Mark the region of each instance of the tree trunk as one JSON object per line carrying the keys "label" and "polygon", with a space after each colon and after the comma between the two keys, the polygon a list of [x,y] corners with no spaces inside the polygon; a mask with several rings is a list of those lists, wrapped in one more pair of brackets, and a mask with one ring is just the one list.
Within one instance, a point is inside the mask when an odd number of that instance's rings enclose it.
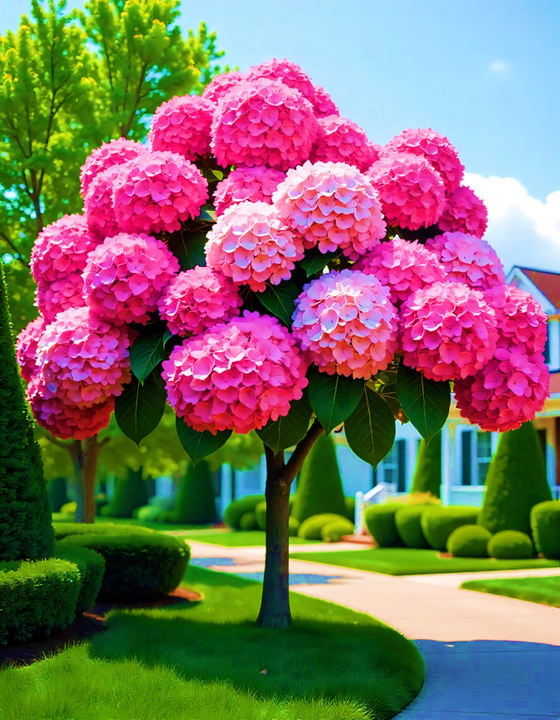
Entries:
{"label": "tree trunk", "polygon": [[93,436],[82,441],[77,440],[69,448],[74,464],[76,487],[76,500],[77,504],[76,517],[76,522],[95,523],[95,485],[98,455],[101,449],[108,440],[108,437],[99,444],[98,435]]}
{"label": "tree trunk", "polygon": [[68,448],[72,458],[74,466],[75,484],[76,499],[77,507],[75,517],[76,522],[84,522],[85,498],[85,492],[83,468],[84,464],[84,459],[81,441],[75,440],[73,445]]}

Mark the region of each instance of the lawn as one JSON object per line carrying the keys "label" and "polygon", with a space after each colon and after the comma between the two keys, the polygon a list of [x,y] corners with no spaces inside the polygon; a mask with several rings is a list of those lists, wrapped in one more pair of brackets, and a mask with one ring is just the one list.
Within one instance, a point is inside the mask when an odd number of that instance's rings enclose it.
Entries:
{"label": "lawn", "polygon": [[379,720],[392,717],[410,703],[423,686],[425,672],[424,660],[413,643],[375,618],[334,604],[297,594],[290,594],[294,623],[286,630],[261,630],[254,624],[260,605],[262,584],[226,574],[189,566],[182,585],[203,594],[203,601],[157,609],[113,610],[107,617],[107,631],[49,658],[26,667],[6,669],[0,673],[0,717],[4,720],[67,719],[172,720],[318,720]]}
{"label": "lawn", "polygon": [[551,576],[549,577],[533,577],[468,581],[460,586],[465,589],[499,595],[560,608],[560,576]]}
{"label": "lawn", "polygon": [[[266,532],[255,530],[251,531],[235,530],[217,531],[209,529],[207,530],[198,530],[194,532],[187,531],[180,536],[188,540],[197,541],[225,547],[265,546],[266,536]],[[323,541],[309,540],[297,537],[289,537],[290,544],[317,544]]]}
{"label": "lawn", "polygon": [[[213,525],[201,525],[171,524],[139,520],[134,518],[114,518],[95,516],[95,522],[100,524],[109,523],[133,525],[150,528],[158,531],[211,529]],[[75,522],[74,518],[62,513],[52,513],[52,522]]]}
{"label": "lawn", "polygon": [[392,575],[406,575],[504,570],[536,568],[560,567],[560,562],[542,559],[526,560],[498,560],[490,558],[441,558],[437,550],[400,548],[374,548],[345,551],[332,551],[323,554],[300,552],[290,554],[290,558]]}

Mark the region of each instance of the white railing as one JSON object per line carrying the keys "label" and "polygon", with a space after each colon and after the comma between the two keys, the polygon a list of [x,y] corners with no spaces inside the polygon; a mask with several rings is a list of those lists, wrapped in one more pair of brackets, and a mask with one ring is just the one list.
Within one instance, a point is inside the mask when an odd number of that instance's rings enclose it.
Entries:
{"label": "white railing", "polygon": [[387,498],[396,494],[396,483],[390,483],[380,482],[371,490],[364,494],[360,491],[356,492],[355,519],[355,534],[366,534],[367,532],[363,521],[365,509],[371,504],[380,504]]}

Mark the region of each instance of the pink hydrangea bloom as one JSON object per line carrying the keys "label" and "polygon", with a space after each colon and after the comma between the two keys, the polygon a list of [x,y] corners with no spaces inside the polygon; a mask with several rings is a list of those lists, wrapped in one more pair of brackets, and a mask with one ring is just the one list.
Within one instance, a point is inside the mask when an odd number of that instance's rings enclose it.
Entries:
{"label": "pink hydrangea bloom", "polygon": [[231,206],[219,217],[209,233],[205,249],[208,267],[218,270],[238,284],[248,284],[256,293],[265,290],[266,282],[276,285],[282,281],[289,279],[297,261],[302,259],[304,255],[303,239],[291,231],[279,218],[274,207],[265,203],[245,201]]}
{"label": "pink hydrangea bloom", "polygon": [[41,371],[50,392],[81,408],[104,402],[110,396],[120,395],[124,387],[131,379],[129,355],[130,338],[127,331],[116,327],[93,315],[87,307],[70,309],[58,314],[55,321],[47,326],[39,341],[37,351],[37,366]]}
{"label": "pink hydrangea bloom", "polygon": [[288,171],[286,178],[278,187],[273,196],[273,203],[282,219],[296,232],[303,236],[306,249],[317,246],[322,254],[339,250],[352,260],[357,260],[360,256],[373,249],[386,232],[386,225],[381,212],[381,206],[371,182],[353,166],[342,163],[307,162],[302,166]]}
{"label": "pink hydrangea bloom", "polygon": [[315,85],[315,99],[313,103],[317,117],[335,116],[339,116],[339,110],[329,93],[321,86]]}
{"label": "pink hydrangea bloom", "polygon": [[525,352],[531,355],[544,352],[548,330],[548,317],[540,305],[531,294],[513,286],[503,285],[484,292],[485,299],[495,313],[497,322],[498,339],[497,343],[498,347],[506,347],[521,346]]}
{"label": "pink hydrangea bloom", "polygon": [[82,440],[95,435],[108,426],[115,401],[112,396],[103,402],[86,407],[78,406],[72,403],[65,397],[52,392],[42,372],[36,372],[32,378],[27,389],[27,398],[30,403],[35,419],[40,426],[48,430],[55,436],[62,439],[71,439]]}
{"label": "pink hydrangea bloom", "polygon": [[368,254],[364,256],[353,266],[353,270],[359,270],[365,273],[374,275],[381,283],[389,288],[391,301],[398,307],[412,294],[418,290],[430,286],[436,282],[440,282],[446,279],[444,267],[433,252],[417,242],[410,242],[396,237],[390,241],[379,244]]}
{"label": "pink hydrangea bloom", "polygon": [[523,423],[534,419],[536,413],[543,409],[550,390],[550,376],[549,371],[540,354],[528,355],[517,345],[510,348],[501,347],[497,350],[494,357],[474,376],[458,380],[454,385],[454,395],[461,416],[478,425],[483,431],[506,431],[518,429]]}
{"label": "pink hydrangea bloom", "polygon": [[412,230],[416,230],[436,223],[443,211],[445,204],[445,188],[441,177],[428,161],[421,157],[405,153],[381,155],[381,158],[370,167],[367,174],[379,196],[384,214],[389,224]]}
{"label": "pink hydrangea bloom", "polygon": [[160,318],[166,321],[170,331],[182,337],[192,334],[199,334],[220,321],[225,322],[238,315],[242,302],[237,286],[221,273],[210,268],[196,266],[195,268],[182,272],[173,279],[164,291],[158,303]]}
{"label": "pink hydrangea bloom", "polygon": [[240,166],[234,170],[223,180],[218,183],[214,195],[214,204],[217,215],[221,215],[231,205],[248,200],[255,202],[260,201],[270,203],[273,193],[285,177],[286,173],[262,166],[248,168]]}
{"label": "pink hydrangea bloom", "polygon": [[18,335],[16,343],[16,357],[21,369],[21,375],[28,382],[36,369],[37,349],[38,343],[46,326],[46,323],[43,317],[39,316],[28,324]]}
{"label": "pink hydrangea bloom", "polygon": [[97,316],[118,326],[128,323],[138,323],[145,324],[149,319],[149,313],[154,312],[163,291],[180,270],[179,262],[164,242],[144,234],[131,234],[121,233],[108,239],[90,254],[83,276],[85,299],[87,304]]}
{"label": "pink hydrangea bloom", "polygon": [[505,277],[502,264],[494,249],[484,240],[472,235],[467,235],[460,232],[447,232],[426,241],[426,247],[431,250],[437,255],[444,267],[449,281],[464,283],[475,289],[484,290],[505,284]]}
{"label": "pink hydrangea bloom", "polygon": [[438,221],[438,225],[442,232],[451,231],[458,231],[476,236],[478,238],[482,238],[487,229],[488,221],[488,211],[485,205],[469,187],[460,185],[447,198],[443,213]]}
{"label": "pink hydrangea bloom", "polygon": [[159,106],[154,114],[151,129],[147,136],[154,151],[168,151],[177,153],[189,160],[194,160],[199,156],[207,154],[210,149],[210,130],[213,114],[216,108],[215,103],[206,98],[195,95],[186,95],[181,97],[177,96]]}
{"label": "pink hydrangea bloom", "polygon": [[494,312],[485,301],[482,293],[463,284],[451,282],[436,282],[430,287],[416,291],[401,307],[402,346],[404,351],[404,364],[420,371],[428,378],[437,381],[454,380],[474,375],[492,358],[497,343],[496,321]]}
{"label": "pink hydrangea bloom", "polygon": [[385,369],[394,357],[398,346],[397,336],[398,322],[396,311],[389,298],[389,289],[383,286],[375,276],[352,270],[345,269],[341,271],[331,271],[305,285],[303,291],[296,301],[292,330],[308,360],[327,373],[368,379],[380,370]]}
{"label": "pink hydrangea bloom", "polygon": [[85,197],[91,182],[98,173],[114,165],[124,164],[128,161],[137,157],[145,151],[146,147],[140,143],[122,138],[104,143],[90,154],[81,169],[80,175],[81,183],[81,191],[82,197]]}
{"label": "pink hydrangea bloom", "polygon": [[364,172],[379,158],[379,154],[367,137],[366,133],[356,124],[350,120],[344,119],[335,115],[319,118],[319,131],[311,153],[311,162],[324,161],[341,162],[350,164],[358,168],[359,172]]}
{"label": "pink hydrangea bloom", "polygon": [[291,402],[301,398],[308,381],[305,375],[308,367],[300,352],[292,335],[275,318],[245,311],[243,316],[214,326],[204,333],[186,340],[172,351],[169,360],[163,362],[163,374],[170,403],[179,417],[184,417],[188,425],[199,431],[208,430],[214,434],[225,429],[243,433],[262,428],[269,420],[275,421],[288,414]]}
{"label": "pink hydrangea bloom", "polygon": [[297,166],[308,159],[317,134],[318,126],[311,104],[296,90],[290,88],[282,82],[261,79],[251,82],[241,82],[235,86],[218,103],[212,126],[212,150],[218,163],[224,167],[234,164],[249,166],[266,166],[282,170]]}
{"label": "pink hydrangea bloom", "polygon": [[459,159],[457,151],[447,138],[429,129],[407,129],[390,141],[383,149],[382,154],[409,153],[426,158],[440,174],[443,179],[447,192],[452,193],[460,184],[463,178],[464,168]]}
{"label": "pink hydrangea bloom", "polygon": [[212,102],[216,103],[241,81],[245,79],[245,74],[235,71],[230,71],[230,72],[217,75],[211,81],[205,88],[202,94],[202,97]]}
{"label": "pink hydrangea bloom", "polygon": [[88,228],[91,236],[101,242],[106,238],[118,234],[121,230],[117,222],[113,202],[114,187],[117,179],[122,170],[123,165],[115,165],[97,174],[93,179],[90,184],[84,200],[84,210]]}
{"label": "pink hydrangea bloom", "polygon": [[161,231],[172,232],[179,230],[182,222],[198,216],[201,208],[208,199],[208,183],[196,166],[178,154],[165,151],[144,153],[124,166],[116,181],[113,201],[117,222],[123,230],[130,232],[156,233]]}
{"label": "pink hydrangea bloom", "polygon": [[74,272],[69,274],[66,278],[49,283],[38,281],[35,299],[35,304],[47,323],[53,322],[58,313],[72,308],[85,307],[85,302],[83,295],[84,288],[83,283],[83,277],[81,272]]}

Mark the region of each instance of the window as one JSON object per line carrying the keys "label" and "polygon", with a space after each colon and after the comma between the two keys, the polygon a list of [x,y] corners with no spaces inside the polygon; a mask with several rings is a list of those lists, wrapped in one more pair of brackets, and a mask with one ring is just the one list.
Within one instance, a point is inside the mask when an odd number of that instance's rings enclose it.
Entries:
{"label": "window", "polygon": [[472,430],[463,430],[461,434],[461,484],[467,486],[473,485],[478,486],[484,485],[488,469],[492,455],[492,433]]}
{"label": "window", "polygon": [[477,475],[477,485],[484,485],[485,483],[486,476],[492,455],[492,437],[490,432],[486,432],[476,431],[476,453]]}

